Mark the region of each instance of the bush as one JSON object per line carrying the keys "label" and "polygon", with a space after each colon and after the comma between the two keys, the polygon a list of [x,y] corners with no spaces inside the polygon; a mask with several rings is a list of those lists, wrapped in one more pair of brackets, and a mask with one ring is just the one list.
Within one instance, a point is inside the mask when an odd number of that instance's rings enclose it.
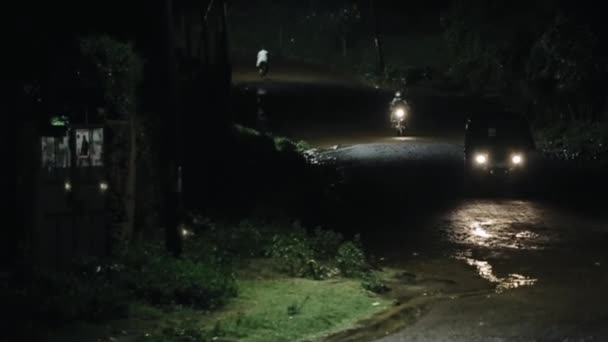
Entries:
{"label": "bush", "polygon": [[297,152],[298,150],[298,146],[294,142],[287,138],[283,137],[275,137],[274,139],[276,150],[280,152]]}
{"label": "bush", "polygon": [[1,289],[3,317],[9,317],[15,320],[16,326],[48,324],[52,326],[59,324],[66,324],[76,321],[100,322],[105,320],[123,318],[128,315],[128,302],[129,294],[127,290],[120,286],[119,270],[97,267],[91,272],[74,271],[62,273],[56,272],[51,273],[41,272],[33,273],[22,279],[14,280],[5,288]]}
{"label": "bush", "polygon": [[608,124],[589,121],[582,121],[571,123],[567,125],[563,122],[559,121],[546,126],[538,131],[539,147],[546,153],[551,156],[561,159],[572,160],[576,159],[591,160],[605,158],[608,154]]}
{"label": "bush", "polygon": [[66,275],[49,277],[46,286],[48,293],[39,299],[37,307],[40,311],[39,313],[44,317],[63,322],[82,320],[94,322],[127,317],[128,313],[128,292],[105,279],[95,277],[88,279]]}
{"label": "bush", "polygon": [[264,257],[270,243],[268,237],[271,229],[267,226],[249,221],[243,221],[237,225],[222,225],[209,222],[196,224],[192,227],[194,236],[185,243],[185,253],[191,258],[196,261],[214,264],[224,268],[232,268],[237,261],[242,258],[259,257]]}
{"label": "bush", "polygon": [[233,274],[211,263],[199,262],[187,258],[181,259],[176,259],[170,256],[158,255],[144,263],[138,269],[134,269],[130,272],[133,276],[129,282],[137,297],[156,305],[180,304],[200,309],[211,309],[224,305],[229,298],[236,296],[237,292],[236,282]]}
{"label": "bush", "polygon": [[321,272],[319,265],[315,259],[315,254],[306,233],[303,229],[299,229],[294,232],[287,234],[277,234],[272,239],[272,244],[270,248],[269,255],[278,261],[278,265],[280,270],[292,276],[301,277],[311,277],[315,279],[320,279]]}
{"label": "bush", "polygon": [[375,293],[380,294],[388,292],[390,289],[374,272],[369,272],[363,275],[361,284],[364,289]]}
{"label": "bush", "polygon": [[337,267],[345,277],[358,277],[362,276],[367,268],[366,258],[359,241],[359,237],[357,236],[354,241],[349,241],[345,242],[339,247],[336,258]]}
{"label": "bush", "polygon": [[304,277],[318,280],[328,278],[339,273],[346,277],[359,277],[363,275],[368,267],[365,255],[358,240],[344,242],[341,234],[316,227],[314,234],[310,236],[304,230],[297,225],[295,231],[285,234],[276,234],[272,239],[272,243],[268,255],[276,260],[280,270],[291,276]]}
{"label": "bush", "polygon": [[343,241],[343,236],[339,233],[329,230],[325,230],[319,227],[317,227],[314,232],[314,234],[311,238],[311,243],[314,251],[318,258],[326,260],[335,258],[338,249]]}
{"label": "bush", "polygon": [[183,320],[185,321],[172,322],[171,326],[165,328],[159,333],[148,336],[142,336],[135,341],[158,342],[207,342],[216,340],[212,333],[202,330],[196,320]]}

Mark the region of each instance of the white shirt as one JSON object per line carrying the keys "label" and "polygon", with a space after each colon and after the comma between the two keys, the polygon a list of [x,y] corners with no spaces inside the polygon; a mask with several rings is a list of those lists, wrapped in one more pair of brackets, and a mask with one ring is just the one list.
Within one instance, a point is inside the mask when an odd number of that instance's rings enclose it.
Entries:
{"label": "white shirt", "polygon": [[256,67],[259,67],[262,62],[264,62],[268,63],[268,51],[267,51],[263,49],[258,52],[257,59]]}

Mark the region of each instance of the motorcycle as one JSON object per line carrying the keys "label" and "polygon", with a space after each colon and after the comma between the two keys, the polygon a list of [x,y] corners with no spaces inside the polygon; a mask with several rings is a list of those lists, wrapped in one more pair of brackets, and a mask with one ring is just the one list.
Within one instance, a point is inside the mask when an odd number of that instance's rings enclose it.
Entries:
{"label": "motorcycle", "polygon": [[394,106],[391,110],[390,120],[392,128],[397,131],[398,136],[403,136],[407,128],[406,121],[410,112],[409,107],[406,103],[402,103]]}
{"label": "motorcycle", "polygon": [[266,62],[261,62],[258,66],[258,71],[260,75],[260,77],[264,78],[267,75],[268,71],[268,63]]}

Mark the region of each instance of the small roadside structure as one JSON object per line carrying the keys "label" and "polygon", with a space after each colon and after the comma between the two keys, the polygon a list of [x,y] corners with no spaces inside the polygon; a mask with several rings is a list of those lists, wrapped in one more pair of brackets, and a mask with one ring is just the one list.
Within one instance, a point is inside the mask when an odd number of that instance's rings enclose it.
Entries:
{"label": "small roadside structure", "polygon": [[44,127],[38,138],[38,161],[34,191],[33,209],[34,214],[31,231],[27,234],[34,261],[37,265],[47,268],[61,268],[70,264],[73,260],[104,255],[107,249],[108,241],[106,225],[106,199],[109,188],[104,166],[104,127],[99,125],[72,125],[62,118],[52,118],[50,126]]}

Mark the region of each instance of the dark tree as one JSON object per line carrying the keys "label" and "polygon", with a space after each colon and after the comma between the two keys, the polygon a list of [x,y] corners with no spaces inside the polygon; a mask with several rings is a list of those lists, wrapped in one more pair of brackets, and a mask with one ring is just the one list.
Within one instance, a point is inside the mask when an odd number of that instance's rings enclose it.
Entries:
{"label": "dark tree", "polygon": [[165,132],[166,138],[161,152],[163,164],[161,173],[164,203],[163,222],[165,229],[166,247],[174,256],[179,257],[182,251],[182,243],[179,228],[180,221],[179,212],[181,204],[181,153],[179,141],[181,137],[180,128],[180,112],[178,86],[178,76],[173,16],[173,0],[163,0],[163,6],[163,47],[164,51],[166,84],[165,93],[165,104],[162,115],[163,126],[167,128]]}
{"label": "dark tree", "polygon": [[378,12],[376,6],[376,0],[370,0],[370,11],[373,24],[374,40],[374,44],[377,55],[378,71],[380,74],[384,74],[386,69],[383,49],[381,37],[380,32],[380,26],[379,19],[377,14]]}

